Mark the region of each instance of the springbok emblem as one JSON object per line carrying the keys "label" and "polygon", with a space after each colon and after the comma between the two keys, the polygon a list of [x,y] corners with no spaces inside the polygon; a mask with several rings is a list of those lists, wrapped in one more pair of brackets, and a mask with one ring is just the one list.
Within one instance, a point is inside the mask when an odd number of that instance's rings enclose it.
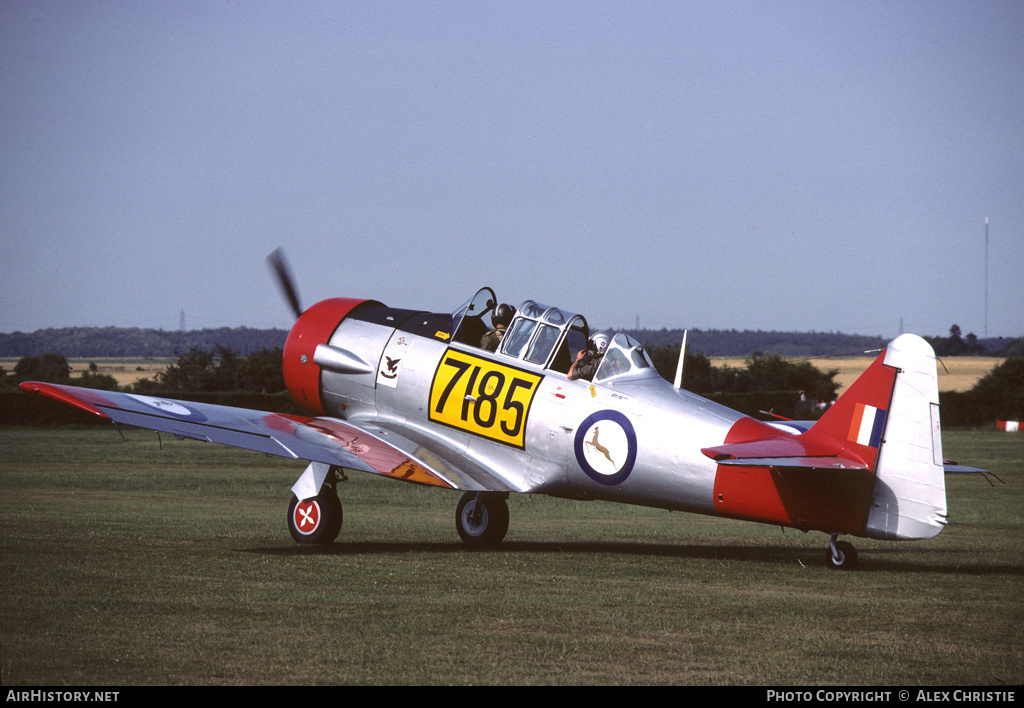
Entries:
{"label": "springbok emblem", "polygon": [[603,455],[612,465],[617,467],[610,455],[610,451],[599,443],[598,438],[600,427],[594,427],[592,439],[585,441],[586,446],[595,450]]}

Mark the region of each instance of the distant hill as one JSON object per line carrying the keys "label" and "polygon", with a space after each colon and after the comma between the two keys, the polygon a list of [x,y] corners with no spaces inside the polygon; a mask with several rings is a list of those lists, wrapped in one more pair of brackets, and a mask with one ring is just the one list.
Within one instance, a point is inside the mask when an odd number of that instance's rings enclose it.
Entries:
{"label": "distant hill", "polygon": [[[728,356],[745,357],[755,352],[793,357],[830,357],[860,355],[866,352],[877,351],[888,345],[889,339],[878,336],[868,336],[826,332],[790,332],[738,330],[694,330],[687,332],[687,349],[692,352],[721,357]],[[961,346],[962,351],[948,346],[952,338],[926,337],[939,355],[946,356],[962,354],[1002,356],[1019,355],[1020,340],[997,338],[968,340],[970,346]],[[634,338],[650,347],[680,344],[684,332],[681,328],[655,330],[625,330]]]}
{"label": "distant hill", "polygon": [[[751,330],[707,330],[693,329],[687,333],[687,347],[689,351],[710,356],[730,356],[745,357],[755,352],[793,357],[812,357],[856,355],[886,347],[887,340],[879,337],[823,332],[804,333]],[[662,329],[658,330],[638,330],[626,331],[633,337],[651,347],[666,345],[679,345],[683,337],[684,329]]]}
{"label": "distant hill", "polygon": [[222,328],[185,331],[169,331],[153,329],[104,327],[74,327],[68,328],[38,330],[31,333],[0,333],[0,357],[20,357],[54,352],[68,358],[89,357],[103,358],[112,357],[172,357],[186,353],[193,347],[208,351],[218,344],[243,356],[247,356],[262,349],[283,348],[288,332],[280,329]]}

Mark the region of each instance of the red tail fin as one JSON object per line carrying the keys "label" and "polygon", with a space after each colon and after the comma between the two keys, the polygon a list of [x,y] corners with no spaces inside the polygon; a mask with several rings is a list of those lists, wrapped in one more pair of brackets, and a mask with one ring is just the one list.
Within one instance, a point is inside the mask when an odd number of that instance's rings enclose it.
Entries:
{"label": "red tail fin", "polygon": [[808,441],[839,449],[840,455],[862,460],[869,469],[874,470],[893,393],[897,370],[884,364],[885,356],[884,351],[805,435]]}

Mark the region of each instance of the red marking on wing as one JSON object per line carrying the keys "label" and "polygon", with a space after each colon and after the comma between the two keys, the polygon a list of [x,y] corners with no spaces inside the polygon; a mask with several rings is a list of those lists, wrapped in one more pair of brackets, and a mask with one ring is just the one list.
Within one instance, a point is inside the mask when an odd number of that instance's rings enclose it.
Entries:
{"label": "red marking on wing", "polygon": [[313,419],[303,423],[306,427],[326,435],[380,474],[403,480],[447,488],[454,488],[420,464],[392,446],[359,429],[338,421],[319,419]]}

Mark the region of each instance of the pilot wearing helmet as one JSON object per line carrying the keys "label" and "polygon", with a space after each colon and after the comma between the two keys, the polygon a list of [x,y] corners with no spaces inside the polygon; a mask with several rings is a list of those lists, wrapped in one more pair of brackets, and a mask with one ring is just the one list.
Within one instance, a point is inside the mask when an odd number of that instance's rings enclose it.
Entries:
{"label": "pilot wearing helmet", "polygon": [[485,333],[482,337],[480,347],[488,351],[496,351],[499,345],[508,325],[513,317],[514,311],[509,305],[502,303],[496,308],[492,318],[492,325],[494,329]]}
{"label": "pilot wearing helmet", "polygon": [[596,372],[609,343],[610,339],[607,333],[599,331],[591,335],[588,341],[587,349],[578,353],[568,372],[568,376],[570,380],[582,379],[590,381]]}

